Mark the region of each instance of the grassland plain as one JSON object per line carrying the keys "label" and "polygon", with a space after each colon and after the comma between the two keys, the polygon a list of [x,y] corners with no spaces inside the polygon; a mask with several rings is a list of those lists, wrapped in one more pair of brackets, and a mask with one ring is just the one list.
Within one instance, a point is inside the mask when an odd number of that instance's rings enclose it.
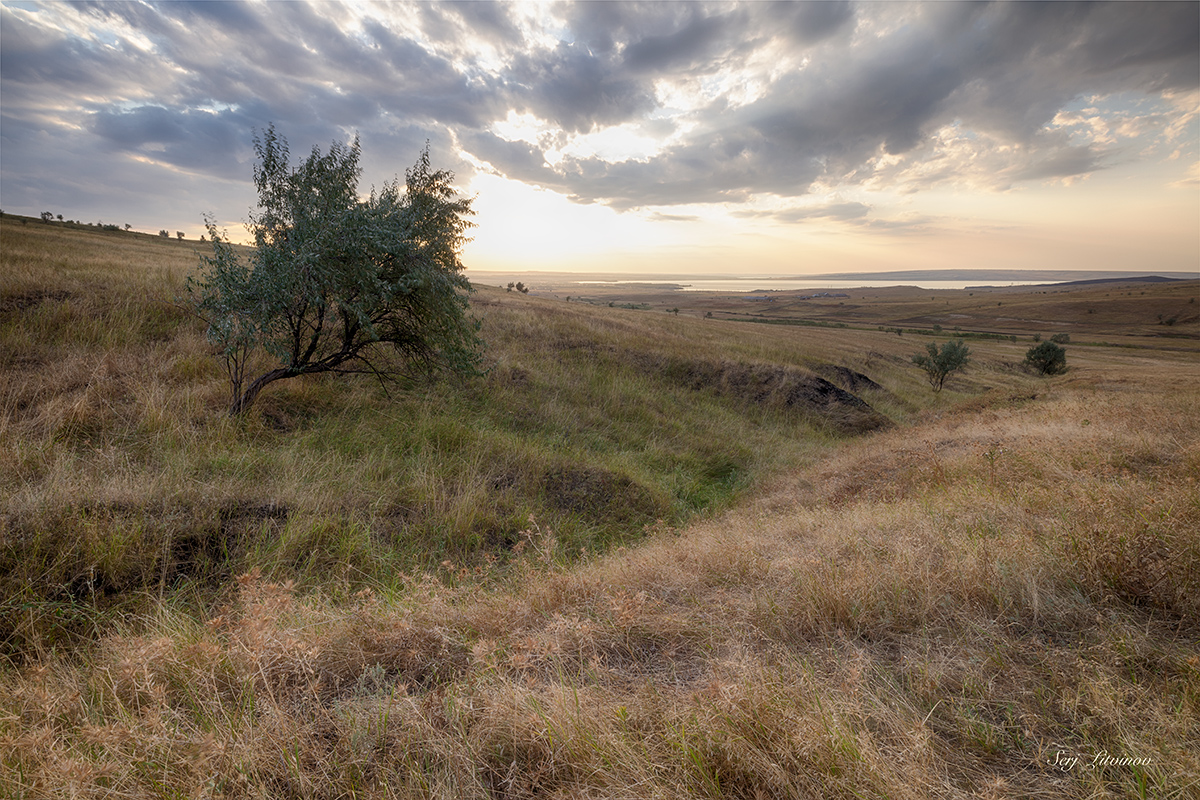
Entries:
{"label": "grassland plain", "polygon": [[[271,390],[251,420],[225,420],[223,375],[205,351],[201,324],[171,302],[196,260],[189,245],[65,230],[4,220],[0,296],[0,437],[6,666],[0,671],[0,792],[19,797],[1190,797],[1200,785],[1200,492],[1200,373],[1189,340],[1144,339],[1146,347],[1070,346],[1067,375],[1036,379],[1017,367],[1030,341],[971,341],[974,363],[935,397],[908,359],[920,340],[869,330],[759,326],[565,303],[485,289],[476,296],[492,369],[476,383],[416,385],[387,399],[369,382],[317,380]],[[822,389],[816,374],[851,387],[872,409]]]}

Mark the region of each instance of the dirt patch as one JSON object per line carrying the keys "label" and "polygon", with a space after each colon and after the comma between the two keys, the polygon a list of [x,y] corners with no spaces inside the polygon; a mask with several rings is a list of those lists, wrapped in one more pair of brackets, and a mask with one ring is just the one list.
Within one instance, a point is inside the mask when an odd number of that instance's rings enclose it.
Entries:
{"label": "dirt patch", "polygon": [[888,392],[885,388],[864,374],[846,367],[830,364],[823,364],[814,369],[818,374],[849,392],[871,391]]}
{"label": "dirt patch", "polygon": [[732,397],[758,405],[808,411],[841,432],[850,433],[866,432],[890,426],[890,421],[857,396],[823,378],[805,371],[779,365],[671,360],[665,358],[658,368],[663,375],[695,390],[710,389],[723,396]]}
{"label": "dirt patch", "polygon": [[65,300],[71,296],[70,292],[62,290],[47,290],[39,289],[11,295],[0,297],[0,314],[22,311],[36,306],[44,302]]}
{"label": "dirt patch", "polygon": [[560,511],[589,518],[627,524],[660,517],[666,512],[647,489],[626,476],[600,469],[575,466],[562,466],[548,470],[543,477],[543,489],[549,503]]}

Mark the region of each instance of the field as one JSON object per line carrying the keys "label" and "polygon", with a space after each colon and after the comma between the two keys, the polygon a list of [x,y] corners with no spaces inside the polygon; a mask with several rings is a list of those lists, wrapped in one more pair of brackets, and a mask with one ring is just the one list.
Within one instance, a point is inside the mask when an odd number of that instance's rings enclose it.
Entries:
{"label": "field", "polygon": [[[849,297],[807,301],[787,292],[769,302],[632,287],[570,300],[480,287],[471,301],[487,345],[485,376],[388,389],[363,378],[289,381],[270,387],[248,419],[228,419],[226,378],[181,299],[199,244],[3,217],[0,238],[0,797],[458,798],[1192,797],[1200,784],[1200,486],[1200,282],[961,290],[847,290]],[[935,394],[909,358],[928,342],[946,342],[960,328],[973,361]],[[1068,373],[1046,379],[1020,366],[1034,338],[1067,333]]]}

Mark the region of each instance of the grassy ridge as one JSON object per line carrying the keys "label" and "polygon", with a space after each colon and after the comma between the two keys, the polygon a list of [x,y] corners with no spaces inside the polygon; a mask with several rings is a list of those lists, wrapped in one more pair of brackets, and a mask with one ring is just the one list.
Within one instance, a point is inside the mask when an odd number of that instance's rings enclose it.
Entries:
{"label": "grassy ridge", "polygon": [[[490,559],[506,560],[532,517],[555,529],[568,553],[595,551],[637,537],[645,526],[723,507],[760,476],[818,452],[867,417],[855,408],[796,402],[799,379],[816,380],[807,368],[831,358],[854,360],[853,350],[786,336],[750,336],[717,323],[587,308],[483,288],[473,302],[488,346],[488,374],[480,380],[410,385],[388,397],[370,380],[304,379],[273,386],[249,420],[225,419],[225,377],[203,341],[203,325],[176,302],[185,276],[197,268],[198,245],[115,232],[69,230],[38,223],[22,226],[5,219],[0,339],[5,377],[0,394],[0,490],[5,498],[0,565],[4,651],[10,656],[93,636],[107,608],[136,606],[148,593],[162,597],[190,585],[205,597],[233,576],[254,568],[340,593],[387,584],[407,569],[436,569],[444,561],[473,570]],[[869,368],[896,373],[901,391],[920,391],[914,377],[896,371],[894,353]],[[882,412],[901,417],[911,406],[892,396],[882,398]]]}
{"label": "grassy ridge", "polygon": [[[26,269],[17,289],[0,284],[0,341],[6,361],[0,430],[5,565],[9,644],[25,661],[0,669],[0,795],[22,797],[837,797],[1188,797],[1200,783],[1200,535],[1200,380],[1192,352],[1069,347],[1070,373],[1045,381],[1017,368],[1028,342],[972,341],[973,365],[935,398],[908,359],[918,343],[882,332],[748,325],[568,304],[484,290],[476,297],[493,368],[479,383],[422,385],[386,400],[372,384],[316,380],[272,389],[252,420],[223,419],[224,388],[194,322],[181,315],[165,337],[85,327],[93,315],[142,331],[187,268],[184,257],[154,273],[108,264],[63,292],[58,271]],[[866,437],[845,436],[847,405],[795,401],[813,373],[850,385],[858,373],[876,381],[855,390],[895,424]],[[125,586],[96,577],[140,570]]]}

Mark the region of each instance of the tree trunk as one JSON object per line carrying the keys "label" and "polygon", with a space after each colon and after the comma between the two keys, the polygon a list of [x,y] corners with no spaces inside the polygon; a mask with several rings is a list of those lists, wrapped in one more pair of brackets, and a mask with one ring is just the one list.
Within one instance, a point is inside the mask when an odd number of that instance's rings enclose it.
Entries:
{"label": "tree trunk", "polygon": [[283,368],[278,368],[259,377],[238,397],[234,400],[229,410],[229,416],[238,416],[246,411],[256,400],[258,395],[265,386],[274,381],[302,374]]}

